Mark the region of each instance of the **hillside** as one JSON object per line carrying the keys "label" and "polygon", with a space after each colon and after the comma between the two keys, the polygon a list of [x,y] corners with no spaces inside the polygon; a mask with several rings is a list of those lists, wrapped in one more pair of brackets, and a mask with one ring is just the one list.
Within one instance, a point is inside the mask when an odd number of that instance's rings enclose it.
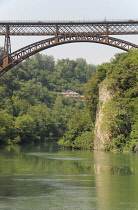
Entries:
{"label": "hillside", "polygon": [[88,149],[92,148],[100,150],[102,149],[107,150],[117,150],[115,151],[131,150],[136,151],[138,148],[138,50],[134,51],[130,51],[126,53],[117,54],[113,60],[109,63],[104,63],[97,67],[97,71],[93,73],[92,77],[89,81],[85,86],[85,111],[81,112],[82,116],[73,116],[68,125],[68,130],[65,135],[60,141],[59,144],[64,146],[78,148],[84,148]]}
{"label": "hillside", "polygon": [[0,78],[0,144],[5,144],[22,143],[31,142],[44,141],[48,138],[52,139],[63,135],[67,128],[67,123],[74,114],[81,112],[84,106],[84,102],[81,100],[63,98],[61,94],[62,90],[71,90],[83,95],[84,87],[84,83],[86,83],[91,76],[91,75],[95,70],[95,66],[87,64],[85,60],[80,58],[73,60],[66,59],[55,61],[53,57],[40,54],[36,54],[36,55],[15,67]]}
{"label": "hillside", "polygon": [[[8,144],[44,141],[48,139],[52,140],[60,136],[59,145],[70,148],[85,149],[98,149],[122,151],[125,150],[131,150],[136,151],[138,147],[138,50],[115,55],[115,58],[109,63],[104,63],[96,68],[95,66],[87,64],[85,60],[81,58],[74,60],[65,59],[55,62],[53,57],[37,54],[31,58],[20,64],[0,78],[0,140],[0,144]],[[71,90],[85,95],[84,100],[65,98],[61,95],[62,90],[66,91]]]}

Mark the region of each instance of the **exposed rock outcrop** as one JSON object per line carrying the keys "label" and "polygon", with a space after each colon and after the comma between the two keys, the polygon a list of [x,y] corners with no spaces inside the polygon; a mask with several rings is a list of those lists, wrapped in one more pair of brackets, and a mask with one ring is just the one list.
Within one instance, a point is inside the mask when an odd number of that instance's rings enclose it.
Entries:
{"label": "exposed rock outcrop", "polygon": [[103,118],[104,114],[103,109],[104,108],[107,101],[112,98],[112,96],[110,92],[107,88],[107,85],[103,84],[101,84],[99,88],[99,103],[97,109],[96,119],[95,126],[94,137],[95,135],[94,140],[94,149],[98,150],[102,150],[104,146],[104,144],[106,141],[110,141],[110,134],[106,131],[103,129],[103,123],[107,123],[105,122],[103,122]]}

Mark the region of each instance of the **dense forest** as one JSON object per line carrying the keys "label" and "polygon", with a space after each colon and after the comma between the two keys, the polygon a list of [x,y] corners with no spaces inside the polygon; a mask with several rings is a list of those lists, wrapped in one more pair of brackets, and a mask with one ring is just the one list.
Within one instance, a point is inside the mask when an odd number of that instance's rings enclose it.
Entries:
{"label": "dense forest", "polygon": [[75,60],[63,59],[56,62],[52,56],[43,55],[39,53],[19,64],[0,78],[0,143],[3,144],[24,143],[31,142],[44,141],[48,139],[61,138],[67,129],[67,123],[71,117],[78,113],[79,114],[81,113],[84,107],[84,101],[75,99],[63,98],[61,94],[62,90],[71,90],[83,94],[84,90],[84,84],[90,79],[91,75],[97,68],[93,65],[87,64],[85,59],[79,58]]}
{"label": "dense forest", "polygon": [[[0,143],[5,144],[22,143],[31,142],[44,141],[48,138],[52,140],[56,137],[60,138],[59,145],[69,148],[88,149],[93,149],[94,145],[94,136],[96,113],[99,101],[98,97],[100,84],[106,85],[112,96],[107,102],[104,108],[103,129],[110,134],[110,141],[105,142],[104,149],[122,151],[127,149],[136,150],[138,146],[138,50],[131,51],[115,55],[115,58],[109,63],[104,63],[96,67],[93,65],[87,64],[85,60],[81,58],[75,60],[63,59],[56,62],[52,56],[37,54],[31,58],[21,63],[13,69],[0,78],[0,126]],[[85,95],[84,100],[80,100],[63,98],[61,94],[62,90],[71,90]]]}

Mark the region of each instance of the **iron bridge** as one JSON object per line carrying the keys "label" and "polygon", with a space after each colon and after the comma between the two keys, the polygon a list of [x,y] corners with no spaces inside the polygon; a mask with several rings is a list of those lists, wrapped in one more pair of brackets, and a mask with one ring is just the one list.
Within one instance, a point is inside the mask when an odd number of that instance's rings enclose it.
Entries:
{"label": "iron bridge", "polygon": [[[127,52],[130,49],[138,49],[138,45],[119,39],[111,37],[114,35],[127,35],[138,34],[138,21],[134,20],[109,21],[103,20],[105,21],[9,21],[0,21],[0,36],[5,36],[3,56],[0,59],[0,77],[10,69],[22,61],[34,54],[41,51],[58,45],[76,42],[91,42],[109,45],[115,47],[119,48]],[[50,38],[45,39],[41,41],[31,44],[11,53],[11,45],[10,36],[50,36]]]}

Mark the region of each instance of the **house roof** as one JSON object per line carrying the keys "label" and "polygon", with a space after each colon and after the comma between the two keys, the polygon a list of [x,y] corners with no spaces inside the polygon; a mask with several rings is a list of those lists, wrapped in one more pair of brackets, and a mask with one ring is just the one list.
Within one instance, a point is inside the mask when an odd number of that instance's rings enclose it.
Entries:
{"label": "house roof", "polygon": [[62,92],[63,95],[81,95],[79,93],[73,92]]}

